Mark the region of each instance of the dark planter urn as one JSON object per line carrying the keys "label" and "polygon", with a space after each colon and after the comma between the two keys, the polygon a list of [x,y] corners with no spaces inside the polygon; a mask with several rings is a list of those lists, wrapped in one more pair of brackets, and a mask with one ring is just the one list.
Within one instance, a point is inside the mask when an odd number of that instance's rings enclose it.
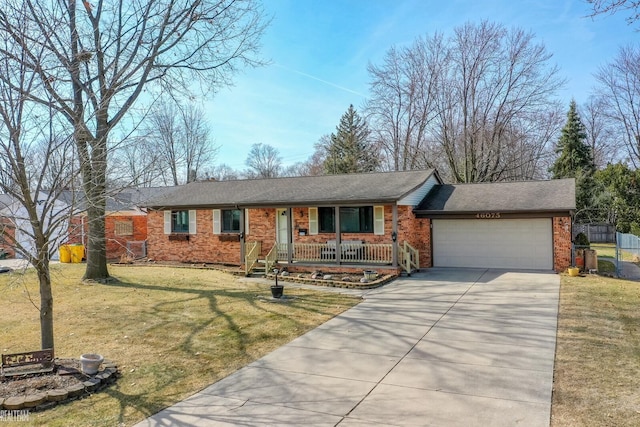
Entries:
{"label": "dark planter urn", "polygon": [[283,294],[284,286],[280,285],[272,285],[271,288],[272,297],[275,298],[281,298]]}

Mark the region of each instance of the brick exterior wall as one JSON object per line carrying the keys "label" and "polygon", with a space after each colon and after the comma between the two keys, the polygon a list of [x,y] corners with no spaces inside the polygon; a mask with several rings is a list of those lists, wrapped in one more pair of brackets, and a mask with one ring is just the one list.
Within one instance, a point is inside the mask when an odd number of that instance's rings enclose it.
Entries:
{"label": "brick exterior wall", "polygon": [[[211,209],[196,211],[197,234],[189,235],[189,239],[184,241],[169,240],[169,235],[164,234],[164,211],[149,211],[147,218],[148,240],[148,256],[153,259],[163,261],[173,261],[193,263],[220,263],[232,265],[242,265],[239,241],[228,241],[229,234],[213,235],[213,215]],[[411,206],[398,206],[398,244],[406,241],[419,251],[421,269],[432,267],[431,219],[426,218],[416,218]],[[262,245],[262,256],[266,255],[276,242],[276,209],[271,208],[249,209],[249,228],[244,241],[248,242],[259,241]],[[554,270],[558,272],[564,271],[571,263],[571,220],[569,216],[553,218],[553,246]],[[292,208],[293,241],[301,243],[325,243],[336,238],[334,233],[319,233],[315,235],[308,235],[309,219],[308,208]],[[376,235],[372,233],[345,233],[341,235],[342,240],[359,240],[369,243],[392,243],[391,235],[393,228],[393,216],[392,205],[384,207],[385,224],[384,235]],[[308,230],[306,235],[300,235],[300,229]]]}
{"label": "brick exterior wall", "polygon": [[213,234],[213,213],[211,209],[196,210],[196,220],[197,234],[188,235],[188,240],[179,241],[170,239],[170,234],[164,234],[164,210],[149,210],[147,216],[147,250],[149,258],[160,261],[173,261],[189,263],[218,263],[234,265],[241,265],[240,241],[223,241],[228,237],[235,237],[225,233],[218,235]]}
{"label": "brick exterior wall", "polygon": [[4,217],[0,217],[0,249],[7,253],[7,258],[15,258],[15,252],[14,248],[15,240],[15,226],[10,218]]}
{"label": "brick exterior wall", "polygon": [[[112,261],[119,260],[127,251],[127,242],[132,241],[143,241],[147,240],[147,215],[138,213],[107,215],[105,221],[106,255],[107,259]],[[68,231],[68,236],[65,243],[70,244],[87,244],[88,224],[85,215],[76,215],[71,219]],[[133,227],[133,234],[129,235],[115,235],[115,229],[117,221],[122,221],[131,222]]]}
{"label": "brick exterior wall", "polygon": [[419,252],[420,264],[420,268],[428,268],[432,266],[431,243],[431,220],[427,218],[418,218],[414,215],[412,207],[408,206],[398,206],[398,243],[405,241]]}
{"label": "brick exterior wall", "polygon": [[[234,265],[242,265],[239,241],[226,241],[223,236],[230,236],[223,234],[219,235],[213,234],[213,214],[211,209],[196,210],[196,220],[197,234],[189,235],[189,241],[181,241],[169,240],[169,235],[164,234],[164,211],[149,211],[147,216],[148,244],[148,257],[157,260],[196,263],[220,263]],[[262,256],[266,255],[276,242],[276,209],[272,208],[248,209],[249,221],[249,227],[245,237],[245,242],[261,241]],[[335,240],[335,233],[319,233],[315,235],[309,235],[309,217],[308,208],[292,208],[292,219],[293,241],[301,243],[325,243],[329,240]],[[392,206],[385,206],[385,235],[376,235],[372,233],[341,233],[342,240],[359,240],[369,243],[391,243],[392,223]],[[408,214],[415,220],[410,208],[406,206]],[[300,229],[308,230],[306,235],[300,235]],[[408,231],[403,234],[407,237],[412,234]],[[399,233],[399,242],[405,238]],[[413,240],[417,247],[418,238]]]}
{"label": "brick exterior wall", "polygon": [[571,218],[567,216],[568,217],[553,217],[553,259],[554,269],[557,273],[564,271],[571,266],[572,232],[571,228],[572,226]]}
{"label": "brick exterior wall", "polygon": [[[143,241],[147,240],[147,215],[108,215],[105,219],[106,252],[108,259],[118,259],[123,255],[127,254],[127,243],[131,241]],[[132,234],[128,235],[116,235],[116,222],[131,222],[132,226]]]}
{"label": "brick exterior wall", "polygon": [[[68,235],[67,241],[64,243],[71,244],[83,244],[88,234],[88,225],[86,221],[86,217],[81,215],[77,215],[72,217],[69,224]],[[84,233],[82,232],[84,227]]]}

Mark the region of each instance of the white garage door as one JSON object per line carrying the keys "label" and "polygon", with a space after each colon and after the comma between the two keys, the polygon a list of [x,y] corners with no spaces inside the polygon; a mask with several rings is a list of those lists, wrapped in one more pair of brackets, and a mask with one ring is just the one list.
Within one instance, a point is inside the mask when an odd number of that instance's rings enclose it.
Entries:
{"label": "white garage door", "polygon": [[553,268],[553,255],[552,224],[550,218],[542,219],[517,219],[433,220],[433,246],[434,266],[447,267],[468,267],[522,269],[540,269],[549,270]]}

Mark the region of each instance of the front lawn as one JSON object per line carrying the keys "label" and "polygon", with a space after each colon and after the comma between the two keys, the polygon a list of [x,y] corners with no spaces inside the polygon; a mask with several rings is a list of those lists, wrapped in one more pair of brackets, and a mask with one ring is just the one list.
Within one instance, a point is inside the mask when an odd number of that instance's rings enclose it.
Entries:
{"label": "front lawn", "polygon": [[[269,285],[241,282],[239,278],[218,271],[162,267],[111,267],[111,274],[118,279],[110,284],[84,284],[80,281],[85,267],[79,264],[54,265],[53,274],[56,357],[77,358],[83,353],[97,352],[118,363],[122,376],[113,386],[88,398],[61,405],[50,410],[30,414],[28,422],[20,425],[75,426],[106,426],[131,425],[169,405],[181,400],[331,318],[358,303],[358,299],[334,293],[294,289],[285,285],[285,295],[295,297],[285,302],[271,302]],[[32,270],[24,274],[15,273],[0,275],[0,293],[3,307],[0,311],[0,349],[2,353],[15,353],[40,349],[38,314],[31,301],[38,303],[37,280]]]}
{"label": "front lawn", "polygon": [[638,384],[640,373],[640,283],[591,275],[583,277],[570,277],[563,275],[561,282],[560,305],[552,409],[552,427],[569,426],[640,426],[640,388]]}

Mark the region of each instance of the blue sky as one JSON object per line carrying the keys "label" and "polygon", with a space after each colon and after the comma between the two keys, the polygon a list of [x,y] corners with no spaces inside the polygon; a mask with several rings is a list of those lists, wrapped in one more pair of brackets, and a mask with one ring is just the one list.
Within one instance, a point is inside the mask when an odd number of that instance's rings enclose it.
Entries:
{"label": "blue sky", "polygon": [[225,163],[235,169],[245,169],[244,161],[253,143],[268,144],[278,149],[285,165],[306,160],[313,152],[313,145],[324,135],[333,132],[343,114],[351,103],[359,110],[368,95],[368,63],[379,64],[390,47],[411,44],[416,37],[432,34],[437,31],[449,36],[454,28],[468,22],[479,22],[484,19],[532,31],[553,55],[552,62],[558,65],[568,84],[559,95],[567,105],[572,97],[580,104],[587,99],[595,83],[593,76],[600,66],[612,60],[619,47],[636,42],[640,36],[633,27],[626,24],[623,14],[588,18],[588,4],[581,0],[332,0],[264,0],[265,11],[274,18],[263,38],[262,56],[272,64],[256,69],[246,69],[236,76],[234,86],[222,90],[205,104],[214,139],[221,148],[215,163]]}

